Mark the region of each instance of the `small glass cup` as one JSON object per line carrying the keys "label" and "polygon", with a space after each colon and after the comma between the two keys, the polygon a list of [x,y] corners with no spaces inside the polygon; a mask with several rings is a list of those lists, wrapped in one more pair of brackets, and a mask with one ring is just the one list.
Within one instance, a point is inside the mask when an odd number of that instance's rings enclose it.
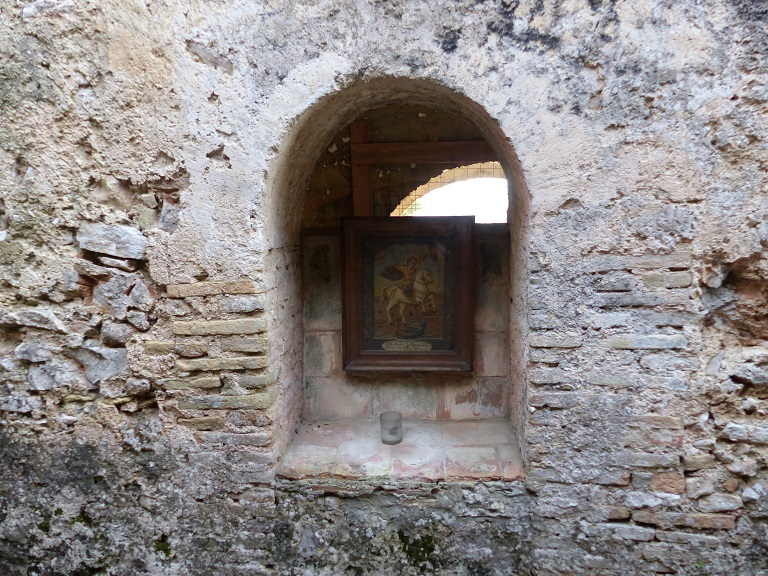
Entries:
{"label": "small glass cup", "polygon": [[399,444],[402,440],[402,413],[395,411],[387,411],[380,414],[381,435],[381,439],[384,444],[391,445]]}

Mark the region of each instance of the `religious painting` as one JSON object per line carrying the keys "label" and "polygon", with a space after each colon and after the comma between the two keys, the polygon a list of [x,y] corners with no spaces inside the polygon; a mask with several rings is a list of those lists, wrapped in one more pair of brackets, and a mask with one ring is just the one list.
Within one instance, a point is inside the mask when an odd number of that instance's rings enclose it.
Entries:
{"label": "religious painting", "polygon": [[473,322],[474,300],[473,288],[472,235],[474,217],[429,217],[369,218],[344,218],[343,255],[343,334],[345,370],[423,370],[468,371],[472,369]]}

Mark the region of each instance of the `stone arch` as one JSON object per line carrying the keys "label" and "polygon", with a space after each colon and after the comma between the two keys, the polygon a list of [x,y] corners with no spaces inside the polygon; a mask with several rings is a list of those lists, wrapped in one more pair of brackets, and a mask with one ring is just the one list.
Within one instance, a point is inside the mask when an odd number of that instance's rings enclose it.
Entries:
{"label": "stone arch", "polygon": [[[303,329],[299,251],[303,201],[309,178],[322,149],[340,129],[368,110],[392,104],[418,104],[442,109],[463,116],[475,124],[496,153],[507,180],[509,189],[510,273],[510,354],[512,387],[509,400],[511,420],[524,451],[523,433],[526,382],[526,317],[527,239],[529,226],[530,196],[517,154],[499,125],[480,104],[452,89],[429,81],[403,78],[381,78],[376,80],[356,82],[322,98],[296,119],[290,136],[272,163],[264,195],[264,234],[266,250],[264,261],[264,280],[269,308],[268,319],[270,330],[270,363],[280,375],[282,412],[286,417],[279,427],[290,431],[298,419],[301,401]],[[291,436],[276,431],[277,439]]]}

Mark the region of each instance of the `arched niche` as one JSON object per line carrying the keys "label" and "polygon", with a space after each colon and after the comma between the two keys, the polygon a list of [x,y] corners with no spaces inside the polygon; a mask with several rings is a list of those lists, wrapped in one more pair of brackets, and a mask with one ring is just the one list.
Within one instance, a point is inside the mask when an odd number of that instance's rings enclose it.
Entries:
{"label": "arched niche", "polygon": [[279,426],[287,433],[278,435],[286,439],[299,421],[303,399],[302,384],[304,380],[303,360],[304,336],[300,253],[303,203],[309,179],[318,157],[334,135],[368,110],[396,104],[417,104],[440,109],[462,116],[474,124],[496,153],[509,185],[509,335],[510,380],[507,415],[523,449],[526,383],[526,317],[527,239],[529,216],[529,196],[520,163],[507,135],[481,105],[455,91],[428,81],[399,78],[384,78],[370,81],[360,81],[322,99],[296,119],[291,134],[270,167],[264,205],[264,234],[266,249],[264,264],[264,279],[268,294],[270,346],[270,360],[278,375],[282,392],[280,413],[286,415]]}

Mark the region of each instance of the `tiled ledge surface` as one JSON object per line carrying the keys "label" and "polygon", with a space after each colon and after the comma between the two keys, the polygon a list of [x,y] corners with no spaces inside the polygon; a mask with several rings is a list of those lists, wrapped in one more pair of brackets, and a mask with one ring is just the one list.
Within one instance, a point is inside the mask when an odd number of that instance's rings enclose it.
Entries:
{"label": "tiled ledge surface", "polygon": [[376,478],[387,480],[449,481],[460,480],[500,480],[511,481],[524,478],[522,463],[509,422],[502,419],[470,421],[449,421],[403,420],[403,442],[392,447],[381,442],[378,420],[368,419],[303,423],[283,458],[277,473],[280,477],[296,480],[310,478],[336,478],[350,480]]}

